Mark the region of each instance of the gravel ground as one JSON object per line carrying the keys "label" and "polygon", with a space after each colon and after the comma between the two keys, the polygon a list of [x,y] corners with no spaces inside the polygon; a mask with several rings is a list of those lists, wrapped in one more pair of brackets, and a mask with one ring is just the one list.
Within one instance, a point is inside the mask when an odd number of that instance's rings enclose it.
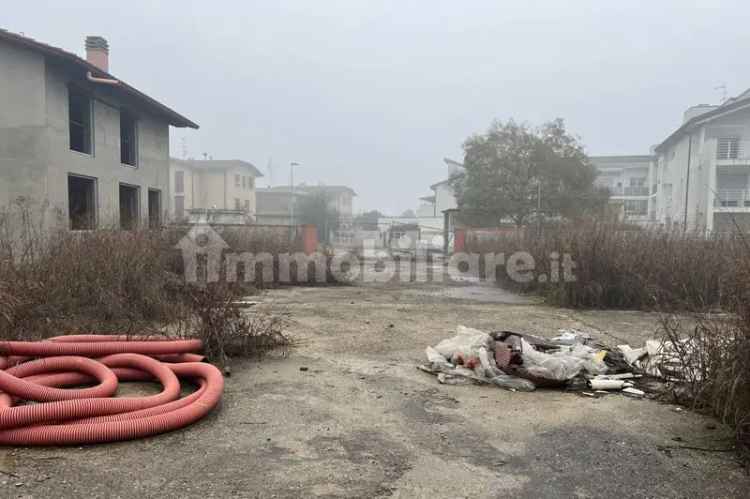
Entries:
{"label": "gravel ground", "polygon": [[490,387],[438,385],[436,379],[414,368],[423,360],[424,347],[452,334],[457,323],[486,330],[507,329],[549,336],[565,326],[583,329],[607,344],[627,342],[637,346],[653,335],[655,316],[632,312],[561,310],[498,289],[474,285],[411,284],[403,286],[374,285],[351,287],[281,289],[267,293],[261,300],[290,314],[289,332],[298,343],[290,352],[270,355],[260,362],[251,360],[235,361],[222,405],[210,417],[186,430],[135,442],[78,448],[0,449],[0,493],[7,497],[459,497],[707,497],[747,497],[750,481],[728,452],[703,452],[681,447],[726,448],[730,432],[715,420],[650,400],[636,400],[615,394],[592,400],[573,393],[540,390],[532,393],[513,393]]}

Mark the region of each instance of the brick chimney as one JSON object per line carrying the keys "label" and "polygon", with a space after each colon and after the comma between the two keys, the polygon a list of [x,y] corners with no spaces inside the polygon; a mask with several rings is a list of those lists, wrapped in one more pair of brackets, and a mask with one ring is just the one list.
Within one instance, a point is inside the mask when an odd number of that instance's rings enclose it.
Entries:
{"label": "brick chimney", "polygon": [[100,36],[88,36],[85,41],[86,55],[86,60],[100,69],[105,72],[109,73],[109,49],[107,40]]}

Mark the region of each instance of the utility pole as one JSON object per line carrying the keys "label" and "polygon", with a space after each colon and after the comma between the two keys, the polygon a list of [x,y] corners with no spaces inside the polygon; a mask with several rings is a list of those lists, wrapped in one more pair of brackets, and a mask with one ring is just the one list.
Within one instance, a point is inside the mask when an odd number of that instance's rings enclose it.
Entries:
{"label": "utility pole", "polygon": [[538,230],[538,235],[541,239],[542,231],[541,205],[541,179],[538,179],[537,186],[537,208]]}
{"label": "utility pole", "polygon": [[290,240],[296,235],[295,218],[295,206],[296,202],[295,193],[294,172],[294,168],[301,165],[296,162],[290,162],[290,190],[291,194],[290,205]]}
{"label": "utility pole", "polygon": [[690,171],[691,167],[692,147],[692,133],[688,135],[689,140],[688,147],[687,169],[686,176],[684,210],[684,219],[683,232],[687,232],[688,214],[689,188],[690,188]]}

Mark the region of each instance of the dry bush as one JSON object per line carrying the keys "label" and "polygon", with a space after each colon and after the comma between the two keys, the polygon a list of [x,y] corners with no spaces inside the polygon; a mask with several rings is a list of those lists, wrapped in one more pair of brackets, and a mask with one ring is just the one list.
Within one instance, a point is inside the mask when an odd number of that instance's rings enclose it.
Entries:
{"label": "dry bush", "polygon": [[737,446],[746,464],[750,464],[750,247],[740,238],[741,244],[736,247],[729,267],[723,303],[726,314],[702,314],[688,320],[670,315],[664,316],[660,323],[663,340],[677,352],[681,369],[681,379],[671,384],[672,392],[677,396],[678,402],[687,403],[698,409],[705,409],[736,429]]}
{"label": "dry bush", "polygon": [[[141,334],[176,330],[205,340],[210,359],[222,362],[226,356],[225,347],[242,355],[286,343],[273,316],[247,318],[234,303],[239,299],[257,292],[252,286],[201,286],[185,282],[181,254],[174,246],[187,231],[181,230],[152,231],[148,230],[132,231],[101,230],[89,232],[45,231],[26,203],[19,203],[0,212],[0,338],[30,340],[76,332]],[[252,242],[254,251],[278,252],[279,246],[263,247],[268,241],[261,240]]]}
{"label": "dry bush", "polygon": [[677,231],[647,230],[594,221],[586,223],[568,223],[545,227],[540,236],[534,229],[503,236],[489,242],[468,241],[467,251],[482,253],[505,253],[506,257],[517,251],[526,251],[534,257],[536,272],[550,275],[551,253],[569,254],[576,265],[574,270],[575,282],[543,282],[515,283],[508,280],[504,270],[499,268],[497,276],[501,284],[526,292],[539,293],[557,305],[572,307],[649,309],[668,305],[675,308],[704,309],[721,305],[729,258],[737,243],[735,237],[718,235],[711,238]]}
{"label": "dry bush", "polygon": [[203,342],[206,355],[220,365],[226,365],[229,357],[233,355],[261,355],[269,350],[290,345],[290,341],[283,333],[282,315],[258,310],[247,310],[239,300],[248,295],[246,289],[239,285],[220,282],[199,286],[185,286],[183,292],[194,314],[188,324],[189,336],[200,338]]}

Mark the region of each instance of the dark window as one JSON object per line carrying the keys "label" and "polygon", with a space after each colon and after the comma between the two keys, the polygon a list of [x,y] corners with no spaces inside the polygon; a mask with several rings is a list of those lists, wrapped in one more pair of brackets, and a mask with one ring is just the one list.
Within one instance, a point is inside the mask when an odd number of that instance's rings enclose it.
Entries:
{"label": "dark window", "polygon": [[249,212],[250,210],[250,202],[249,200],[245,200],[245,203],[244,208],[246,212]]}
{"label": "dark window", "polygon": [[174,197],[175,213],[175,217],[177,221],[182,221],[184,218],[184,196],[179,195]]}
{"label": "dark window", "polygon": [[243,190],[247,188],[247,178],[244,176],[242,176],[242,186]]}
{"label": "dark window", "polygon": [[91,143],[91,101],[88,96],[69,90],[69,133],[70,149],[87,154],[91,154],[92,150]]}
{"label": "dark window", "polygon": [[136,128],[136,120],[131,116],[124,112],[120,112],[120,137],[121,159],[121,163],[133,166],[137,166],[137,151]]}
{"label": "dark window", "polygon": [[182,171],[176,171],[175,174],[175,192],[181,193],[184,192],[184,172]]}
{"label": "dark window", "polygon": [[120,184],[119,189],[120,228],[124,230],[133,230],[138,227],[139,205],[139,187]]}
{"label": "dark window", "polygon": [[241,176],[237,174],[235,176],[235,187],[240,187],[241,183]]}
{"label": "dark window", "polygon": [[156,229],[161,226],[161,191],[153,189],[149,189],[148,194],[148,204],[149,228]]}
{"label": "dark window", "polygon": [[240,210],[241,208],[241,202],[239,198],[235,198],[234,201],[235,206],[235,210]]}
{"label": "dark window", "polygon": [[96,179],[71,175],[68,178],[68,210],[71,230],[91,230],[95,228],[96,220]]}

